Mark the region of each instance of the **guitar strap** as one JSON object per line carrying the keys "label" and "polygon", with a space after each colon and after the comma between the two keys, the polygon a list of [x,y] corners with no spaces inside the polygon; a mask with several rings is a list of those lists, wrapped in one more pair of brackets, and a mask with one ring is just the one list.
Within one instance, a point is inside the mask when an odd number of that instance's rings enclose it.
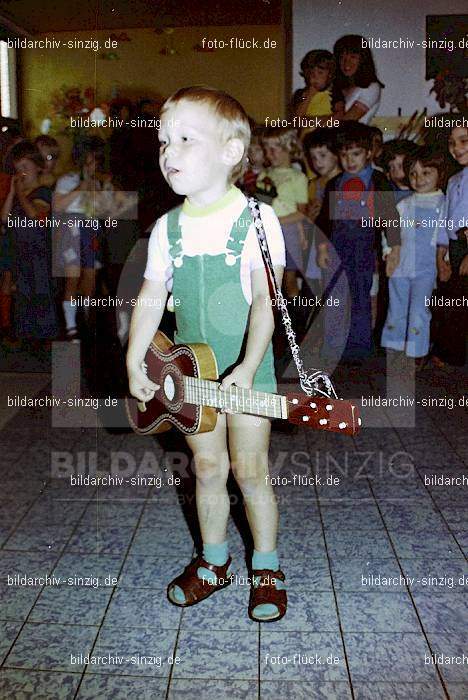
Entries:
{"label": "guitar strap", "polygon": [[320,395],[332,398],[338,398],[332,382],[327,373],[318,369],[312,369],[307,372],[304,368],[299,347],[296,341],[296,337],[287,307],[287,302],[277,284],[265,233],[259,209],[259,202],[253,197],[247,197],[248,204],[254,223],[257,237],[266,271],[271,300],[275,302],[276,306],[280,311],[282,321],[299,377],[300,385],[305,394],[309,396]]}

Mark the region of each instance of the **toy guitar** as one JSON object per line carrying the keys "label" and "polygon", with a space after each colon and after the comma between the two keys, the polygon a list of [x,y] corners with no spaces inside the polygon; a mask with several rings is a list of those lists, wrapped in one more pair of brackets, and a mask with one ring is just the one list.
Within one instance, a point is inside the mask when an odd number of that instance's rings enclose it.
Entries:
{"label": "toy guitar", "polygon": [[159,330],[154,337],[145,357],[148,378],[160,386],[152,399],[145,403],[130,398],[126,399],[126,409],[131,428],[140,435],[147,435],[167,430],[174,426],[187,435],[211,431],[215,428],[218,410],[225,409],[231,412],[249,414],[277,419],[285,419],[294,424],[306,426],[316,429],[355,435],[359,430],[361,423],[358,406],[349,401],[295,394],[282,395],[231,386],[225,391],[221,391],[217,382],[218,374],[216,359],[210,347],[206,344],[175,345]]}

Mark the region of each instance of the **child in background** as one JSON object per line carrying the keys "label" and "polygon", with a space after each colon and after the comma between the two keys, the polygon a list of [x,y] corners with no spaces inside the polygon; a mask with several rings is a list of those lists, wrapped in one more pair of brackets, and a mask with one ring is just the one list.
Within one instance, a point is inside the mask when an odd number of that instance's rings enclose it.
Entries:
{"label": "child in background", "polygon": [[[466,308],[466,300],[468,296],[468,131],[467,127],[453,126],[450,131],[448,146],[450,154],[463,169],[450,178],[447,189],[447,220],[448,218],[450,267],[445,273],[440,286],[440,295],[451,302],[440,310],[435,337],[432,360],[436,366],[441,367],[446,363],[457,366],[463,366],[466,362],[466,345],[468,330],[468,314]],[[460,113],[451,115],[459,123]],[[464,113],[464,118],[468,120],[468,115]]]}
{"label": "child in background", "polygon": [[[51,235],[47,219],[50,215],[52,194],[50,189],[40,184],[44,162],[38,149],[29,141],[22,141],[12,148],[10,158],[16,173],[12,179],[9,193],[3,205],[1,217],[8,231],[11,242],[13,280],[16,287],[16,296],[14,318],[15,333],[19,340],[49,341],[58,335],[58,327],[52,287],[51,266]],[[26,223],[22,223],[19,219],[26,219]]]}
{"label": "child in background", "polygon": [[[305,55],[301,62],[301,74],[305,81],[305,87],[297,91],[293,97],[293,114],[298,118],[310,119],[314,126],[299,126],[299,132],[301,137],[318,126],[324,127],[326,120],[332,113],[332,104],[330,88],[334,77],[335,67],[335,60],[333,54],[325,50],[312,50]],[[315,124],[315,117],[319,118],[319,124]]]}
{"label": "child in background", "polygon": [[308,184],[307,177],[301,172],[292,166],[292,159],[300,156],[301,152],[296,134],[293,130],[281,128],[267,130],[262,141],[266,157],[271,165],[260,174],[257,181],[258,188],[262,190],[267,180],[272,182],[277,194],[272,203],[273,208],[280,221],[286,245],[286,266],[284,276],[284,285],[286,296],[291,299],[299,295],[298,277],[304,274],[304,252],[308,245],[303,226],[306,219],[305,212],[308,199]]}
{"label": "child in background", "polygon": [[398,213],[405,224],[401,229],[401,245],[399,265],[389,278],[389,308],[386,322],[382,335],[382,347],[405,352],[408,357],[416,358],[416,366],[421,366],[429,350],[431,313],[425,300],[431,299],[438,272],[443,281],[450,272],[444,260],[448,247],[448,239],[445,227],[442,222],[446,217],[445,196],[442,191],[446,177],[446,163],[444,155],[422,147],[417,153],[405,159],[405,168],[413,193],[397,205]]}
{"label": "child in background", "polygon": [[[95,270],[102,266],[99,261],[99,235],[100,229],[99,220],[95,218],[94,193],[103,189],[104,183],[98,174],[104,159],[104,141],[98,137],[92,137],[77,145],[72,156],[78,170],[64,175],[57,180],[53,200],[53,209],[55,214],[64,214],[64,222],[60,230],[57,253],[59,266],[63,268],[65,279],[64,299],[62,303],[66,328],[66,340],[79,343],[79,336],[77,327],[78,293],[85,299],[89,300],[95,293]],[[71,226],[67,223],[69,219],[84,222]],[[84,317],[88,318],[89,306],[83,305]]]}
{"label": "child in background", "polygon": [[[271,340],[275,327],[266,273],[252,218],[245,196],[231,184],[241,176],[250,137],[249,120],[240,104],[226,93],[206,87],[182,88],[165,102],[161,114],[160,145],[160,168],[175,193],[186,195],[185,203],[158,219],[150,238],[145,279],[132,317],[127,358],[130,391],[141,403],[150,400],[159,389],[145,374],[142,364],[149,345],[161,321],[169,289],[178,303],[174,305],[177,327],[176,342],[208,343],[215,354],[224,390],[234,386],[274,392],[276,388]],[[254,542],[249,616],[256,621],[280,619],[285,614],[287,602],[284,575],[279,567],[276,545],[278,519],[277,504],[268,474],[269,419],[227,412],[218,414],[215,430],[185,437],[194,455],[197,509],[203,543],[203,556],[197,558],[169,584],[167,595],[173,604],[184,607],[195,605],[228,584],[231,567],[226,531],[229,514],[229,500],[226,484],[231,466],[243,495]],[[280,225],[272,209],[261,203],[260,209],[276,276],[280,285],[284,262],[284,247]]]}
{"label": "child in background", "polygon": [[56,165],[60,154],[60,150],[58,142],[53,138],[46,135],[40,135],[35,139],[34,143],[43,157],[45,166],[41,178],[41,184],[51,188],[54,188],[57,178],[55,172]]}
{"label": "child in background", "polygon": [[[307,216],[310,221],[304,223],[306,237],[310,243],[305,270],[305,282],[313,297],[320,297],[322,292],[322,286],[321,282],[322,274],[317,262],[318,244],[323,241],[323,235],[314,223],[320,211],[323,201],[324,194],[327,183],[341,172],[337,151],[336,130],[331,128],[320,128],[306,134],[303,141],[303,151],[309,167],[315,174],[309,182],[308,195]],[[320,323],[314,317],[313,338],[313,343],[317,342],[321,334]]]}
{"label": "child in background", "polygon": [[411,195],[412,191],[409,186],[408,178],[404,166],[406,158],[413,155],[419,149],[415,143],[405,139],[395,139],[385,143],[383,146],[381,161],[384,172],[390,180],[391,187],[394,192],[396,205],[403,199]]}
{"label": "child in background", "polygon": [[263,131],[262,127],[253,127],[251,142],[248,151],[248,167],[239,181],[238,185],[243,192],[248,196],[255,195],[256,191],[258,175],[264,170],[265,164],[265,157],[262,145],[261,138]]}
{"label": "child in background", "polygon": [[371,136],[372,152],[372,158],[371,162],[373,169],[378,171],[383,172],[383,169],[381,165],[381,158],[383,150],[383,134],[381,130],[377,127],[373,126],[369,126]]}
{"label": "child in background", "polygon": [[[324,282],[327,297],[333,297],[339,303],[326,307],[323,354],[326,361],[335,362],[341,357],[348,362],[360,361],[370,354],[372,346],[371,290],[375,265],[377,233],[380,242],[381,229],[376,227],[374,221],[378,218],[395,220],[397,214],[393,200],[388,194],[391,190],[387,179],[371,166],[372,151],[371,136],[367,126],[354,122],[350,122],[337,133],[338,152],[344,172],[331,180],[326,186],[322,207],[316,222],[330,242],[319,243],[318,264],[325,271]],[[393,251],[387,256],[387,270],[390,275],[398,264],[400,239],[399,228],[392,228],[386,233]]]}

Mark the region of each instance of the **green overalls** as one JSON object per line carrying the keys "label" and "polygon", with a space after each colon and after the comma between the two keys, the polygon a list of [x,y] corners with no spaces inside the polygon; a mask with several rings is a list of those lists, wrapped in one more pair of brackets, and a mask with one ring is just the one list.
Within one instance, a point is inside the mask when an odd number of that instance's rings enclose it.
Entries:
{"label": "green overalls", "polygon": [[[250,306],[243,295],[240,274],[241,255],[247,233],[252,222],[250,211],[247,206],[232,227],[225,252],[218,255],[207,255],[185,256],[182,251],[182,233],[179,220],[182,206],[169,211],[167,224],[169,251],[173,266],[173,297],[175,301],[175,313],[177,328],[175,343],[206,343],[211,347],[216,357],[220,377],[225,375],[243,360],[249,319]],[[252,388],[259,391],[276,392],[276,384],[272,346],[271,341],[257,370]]]}

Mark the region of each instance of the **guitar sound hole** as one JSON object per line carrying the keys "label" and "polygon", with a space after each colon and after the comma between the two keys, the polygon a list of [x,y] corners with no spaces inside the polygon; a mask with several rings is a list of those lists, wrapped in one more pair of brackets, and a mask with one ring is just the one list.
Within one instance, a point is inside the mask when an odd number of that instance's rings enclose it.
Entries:
{"label": "guitar sound hole", "polygon": [[169,373],[164,380],[164,387],[163,385],[165,395],[168,400],[171,401],[173,400],[176,392],[176,389],[174,381],[171,375]]}

